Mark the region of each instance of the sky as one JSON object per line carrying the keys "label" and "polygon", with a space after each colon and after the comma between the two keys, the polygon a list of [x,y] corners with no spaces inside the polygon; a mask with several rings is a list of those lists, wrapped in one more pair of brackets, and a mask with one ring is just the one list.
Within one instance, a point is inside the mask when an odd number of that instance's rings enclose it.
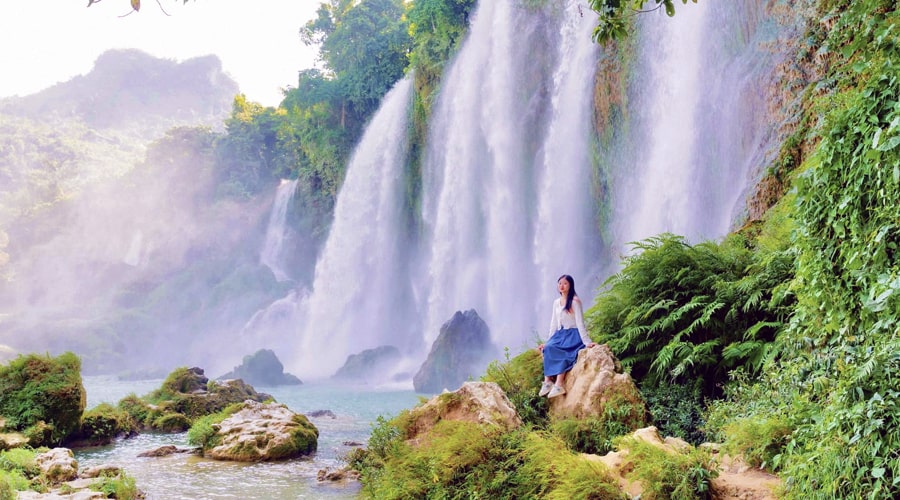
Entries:
{"label": "sky", "polygon": [[297,71],[316,65],[317,48],[304,46],[298,35],[299,28],[313,17],[322,0],[190,0],[185,4],[180,0],[141,0],[141,11],[120,18],[131,10],[129,0],[103,0],[87,8],[88,0],[8,0],[0,17],[0,97],[28,95],[90,71],[96,58],[107,50],[117,48],[136,48],[157,57],[182,61],[193,57],[214,54],[222,61],[224,71],[230,75],[249,99],[272,107],[281,102],[281,88],[297,86]]}

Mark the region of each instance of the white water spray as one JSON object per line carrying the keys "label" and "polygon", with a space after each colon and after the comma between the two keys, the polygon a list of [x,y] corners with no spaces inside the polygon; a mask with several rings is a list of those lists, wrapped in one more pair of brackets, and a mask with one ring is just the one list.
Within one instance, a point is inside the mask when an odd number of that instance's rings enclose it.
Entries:
{"label": "white water spray", "polygon": [[329,375],[340,368],[350,354],[387,344],[396,346],[402,351],[421,349],[421,337],[414,325],[413,309],[408,297],[409,277],[404,266],[406,247],[402,220],[403,176],[407,153],[411,82],[408,77],[398,82],[386,96],[363,136],[350,161],[335,209],[334,220],[325,246],[316,265],[313,287],[306,309],[308,314],[300,333],[302,339],[296,371],[305,376]]}
{"label": "white water spray", "polygon": [[283,247],[286,230],[287,211],[296,192],[297,180],[291,180],[283,179],[277,189],[268,223],[265,240],[260,253],[260,263],[270,268],[278,281],[287,281],[290,277],[284,268]]}

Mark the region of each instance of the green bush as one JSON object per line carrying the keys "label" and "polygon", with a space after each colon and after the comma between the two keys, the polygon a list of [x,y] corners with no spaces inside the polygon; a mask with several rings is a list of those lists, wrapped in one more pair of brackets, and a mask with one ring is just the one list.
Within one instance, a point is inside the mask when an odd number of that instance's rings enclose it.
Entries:
{"label": "green bush", "polygon": [[31,478],[40,474],[40,470],[35,461],[35,453],[32,449],[17,448],[0,452],[0,470],[8,472],[16,472],[27,478]]}
{"label": "green bush", "polygon": [[548,419],[549,404],[547,398],[538,396],[543,377],[543,364],[541,354],[535,349],[529,349],[510,360],[508,347],[505,351],[506,362],[492,361],[481,380],[487,382],[496,382],[507,396],[513,406],[524,423],[540,427],[546,426]]}
{"label": "green bush", "polygon": [[152,428],[165,432],[182,432],[188,430],[191,426],[191,422],[189,418],[180,413],[165,413],[154,420],[152,424]]}
{"label": "green bush", "polygon": [[616,499],[624,498],[615,481],[601,464],[587,460],[568,450],[563,442],[549,434],[530,431],[524,428],[507,433],[499,428],[458,421],[441,420],[427,434],[418,436],[415,446],[405,441],[404,421],[379,419],[379,423],[373,430],[367,450],[357,450],[348,456],[349,464],[361,472],[364,496],[381,499],[420,498],[490,498],[495,499],[546,498],[577,498]]}
{"label": "green bush", "polygon": [[657,500],[667,499],[686,500],[711,498],[711,481],[718,476],[717,466],[707,450],[693,448],[684,453],[667,451],[645,441],[631,437],[624,437],[616,442],[618,449],[628,449],[627,458],[634,468],[625,474],[628,479],[640,481],[643,488],[642,499]]}
{"label": "green bush", "polygon": [[699,381],[692,384],[663,382],[657,384],[649,383],[645,381],[640,389],[651,417],[653,425],[657,427],[661,435],[677,437],[683,439],[691,444],[698,445],[706,441],[707,437],[703,431],[704,423],[703,415],[705,408],[704,400]]}
{"label": "green bush", "polygon": [[150,427],[152,423],[159,415],[154,412],[150,405],[133,393],[131,393],[118,402],[118,408],[128,414],[136,425],[140,427]]}
{"label": "green bush", "polygon": [[6,417],[7,427],[19,430],[24,430],[42,421],[47,423],[49,430],[49,437],[39,432],[30,435],[32,445],[57,444],[78,429],[81,416],[86,404],[86,396],[80,375],[81,364],[79,359],[75,354],[68,352],[54,358],[32,354],[18,357],[5,366],[0,366],[0,415]]}
{"label": "green bush", "polygon": [[601,343],[607,343],[636,380],[653,384],[676,380],[699,380],[705,396],[717,396],[730,370],[744,366],[757,373],[766,360],[771,358],[773,342],[790,312],[791,299],[784,286],[793,276],[793,255],[790,251],[753,252],[749,241],[741,235],[732,235],[721,243],[707,242],[691,246],[680,236],[664,234],[635,244],[636,253],[626,258],[622,271],[608,279],[586,316],[592,338]]}
{"label": "green bush", "polygon": [[611,394],[605,402],[600,416],[581,419],[564,419],[553,422],[550,426],[549,430],[564,441],[570,449],[577,452],[593,454],[604,454],[613,449],[614,438],[630,433],[646,424],[646,415],[643,401],[629,394]]}
{"label": "green bush", "polygon": [[114,407],[107,403],[103,403],[89,410],[83,415],[80,432],[76,435],[78,439],[85,440],[96,445],[109,443],[118,436],[127,435],[135,430],[135,423],[130,414],[121,408]]}
{"label": "green bush", "polygon": [[135,479],[120,471],[119,475],[113,477],[107,476],[102,477],[100,481],[96,481],[90,485],[92,490],[101,492],[109,498],[114,498],[122,500],[131,500],[143,497],[137,487]]}

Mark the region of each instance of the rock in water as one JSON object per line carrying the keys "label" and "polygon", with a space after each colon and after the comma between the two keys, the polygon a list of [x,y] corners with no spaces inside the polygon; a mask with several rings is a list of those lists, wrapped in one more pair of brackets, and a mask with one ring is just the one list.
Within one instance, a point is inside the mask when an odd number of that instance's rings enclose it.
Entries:
{"label": "rock in water", "polygon": [[401,352],[394,346],[381,346],[374,349],[365,350],[357,354],[350,355],[344,365],[333,375],[334,380],[363,382],[373,380],[383,380],[401,358]]}
{"label": "rock in water", "polygon": [[430,353],[413,380],[416,392],[436,393],[446,389],[458,388],[464,381],[481,373],[489,361],[495,357],[496,349],[490,341],[490,332],[485,322],[480,318],[475,310],[469,310],[464,313],[457,311],[450,320],[443,325],[439,335],[432,346]]}
{"label": "rock in water", "polygon": [[298,385],[303,382],[295,376],[284,372],[283,365],[272,350],[262,349],[251,355],[245,356],[241,365],[236,367],[230,372],[218,378],[219,380],[234,379],[241,379],[252,385],[261,386]]}

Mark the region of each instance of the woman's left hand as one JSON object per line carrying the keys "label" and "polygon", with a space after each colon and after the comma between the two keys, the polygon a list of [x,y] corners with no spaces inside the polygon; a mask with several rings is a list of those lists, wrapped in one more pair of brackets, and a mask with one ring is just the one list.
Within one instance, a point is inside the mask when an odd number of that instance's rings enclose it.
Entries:
{"label": "woman's left hand", "polygon": [[585,347],[591,348],[596,346],[599,344],[593,343],[595,342],[591,342]]}

